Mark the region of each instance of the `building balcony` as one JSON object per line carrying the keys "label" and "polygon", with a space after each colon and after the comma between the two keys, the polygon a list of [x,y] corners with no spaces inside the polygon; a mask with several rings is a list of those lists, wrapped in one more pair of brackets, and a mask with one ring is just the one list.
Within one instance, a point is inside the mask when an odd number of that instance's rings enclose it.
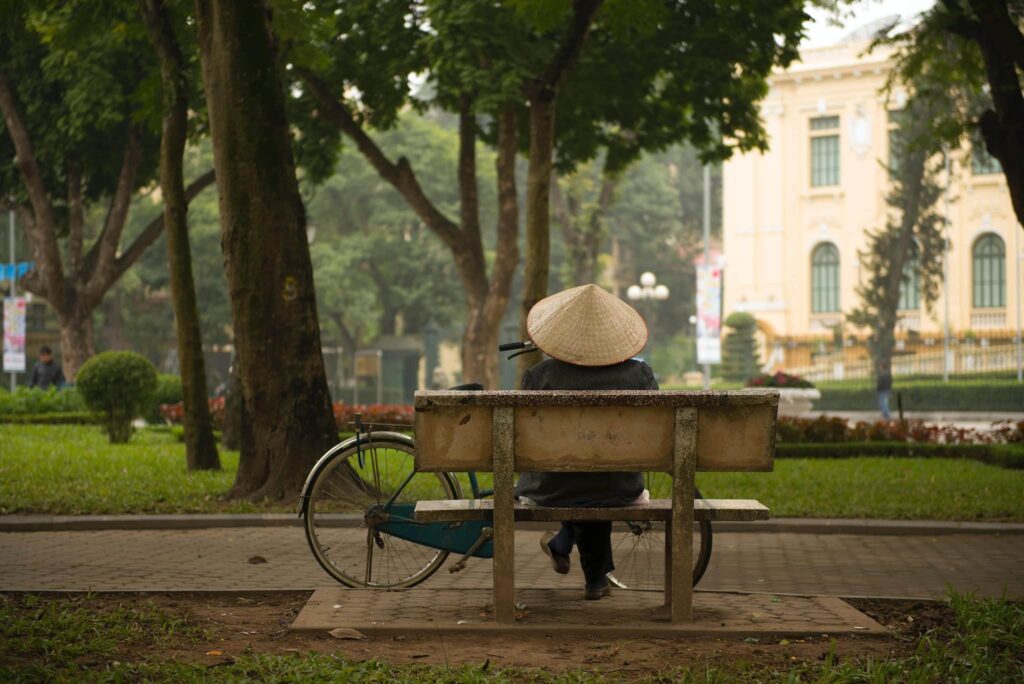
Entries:
{"label": "building balcony", "polygon": [[1006,311],[1002,309],[984,309],[971,311],[970,322],[970,327],[972,330],[995,329],[1001,329],[1007,327],[1007,320]]}

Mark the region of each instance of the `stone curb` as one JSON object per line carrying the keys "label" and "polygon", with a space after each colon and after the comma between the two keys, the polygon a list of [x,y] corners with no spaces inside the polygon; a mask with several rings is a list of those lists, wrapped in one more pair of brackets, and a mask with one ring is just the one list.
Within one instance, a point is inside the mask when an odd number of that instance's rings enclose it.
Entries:
{"label": "stone curb", "polygon": [[[248,527],[301,527],[302,521],[295,513],[265,514],[180,514],[158,515],[86,515],[80,516],[14,515],[0,516],[0,532],[128,530],[181,530]],[[753,532],[778,533],[923,536],[957,534],[1024,534],[1024,523],[959,522],[810,518],[779,518],[765,521],[714,523],[714,533]],[[544,527],[536,524],[524,524],[521,528]]]}

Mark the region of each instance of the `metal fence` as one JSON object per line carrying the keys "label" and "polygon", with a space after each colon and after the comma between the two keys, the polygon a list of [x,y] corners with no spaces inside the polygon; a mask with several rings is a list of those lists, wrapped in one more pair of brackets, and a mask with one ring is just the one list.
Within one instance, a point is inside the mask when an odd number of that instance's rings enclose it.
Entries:
{"label": "metal fence", "polygon": [[[892,362],[893,376],[943,376],[946,372],[951,376],[963,377],[1019,373],[1021,361],[1018,344],[989,345],[984,341],[961,341],[946,352],[940,349],[936,351],[894,356]],[[852,361],[842,358],[842,354],[827,354],[816,357],[814,365],[788,368],[787,372],[803,377],[814,382],[865,379],[874,377],[873,365],[870,359]]]}

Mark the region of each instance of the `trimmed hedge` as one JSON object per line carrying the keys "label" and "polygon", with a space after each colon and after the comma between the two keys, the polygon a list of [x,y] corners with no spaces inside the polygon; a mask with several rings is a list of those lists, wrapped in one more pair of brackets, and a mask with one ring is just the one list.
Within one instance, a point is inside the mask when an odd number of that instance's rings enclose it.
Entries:
{"label": "trimmed hedge", "polygon": [[[897,393],[902,397],[903,411],[1024,411],[1024,384],[998,380],[994,381],[955,381],[948,383],[928,381],[918,381],[894,385],[890,406],[894,413],[897,409]],[[825,411],[870,411],[877,410],[876,392],[873,386],[858,385],[842,386],[819,385],[821,399],[814,401],[814,409]]]}
{"label": "trimmed hedge", "polygon": [[0,414],[0,424],[39,425],[61,425],[96,424],[100,423],[100,417],[96,414],[86,411],[68,411],[64,412],[58,412],[31,414]]}
{"label": "trimmed hedge", "polygon": [[60,389],[51,387],[45,390],[38,388],[18,387],[14,393],[6,391],[0,392],[0,415],[35,414],[77,412],[85,410],[85,405],[82,398],[74,387],[67,387]]}
{"label": "trimmed hedge", "polygon": [[969,459],[1013,469],[1024,469],[1024,445],[1014,444],[921,444],[902,442],[846,442],[842,443],[776,443],[776,458],[851,458],[867,456],[882,457],[948,458]]}

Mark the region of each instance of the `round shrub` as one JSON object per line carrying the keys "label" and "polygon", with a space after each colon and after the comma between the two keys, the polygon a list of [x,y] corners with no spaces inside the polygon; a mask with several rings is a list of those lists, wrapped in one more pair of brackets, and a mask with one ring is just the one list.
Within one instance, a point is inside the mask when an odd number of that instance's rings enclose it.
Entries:
{"label": "round shrub", "polygon": [[735,312],[725,319],[725,325],[734,329],[724,339],[722,347],[722,360],[721,373],[723,378],[729,381],[743,381],[759,372],[760,364],[755,336],[756,326],[756,319],[747,312]]}
{"label": "round shrub", "polygon": [[176,404],[182,402],[183,398],[182,382],[180,376],[172,374],[158,374],[156,388],[152,395],[152,399],[143,417],[148,423],[155,424],[165,422],[158,407],[165,404]]}
{"label": "round shrub", "polygon": [[148,408],[157,385],[157,375],[154,367],[145,357],[133,352],[112,351],[99,354],[91,358],[80,368],[76,377],[77,388],[89,409],[101,413],[111,442],[116,443],[126,443],[131,435],[133,419],[141,414]]}

